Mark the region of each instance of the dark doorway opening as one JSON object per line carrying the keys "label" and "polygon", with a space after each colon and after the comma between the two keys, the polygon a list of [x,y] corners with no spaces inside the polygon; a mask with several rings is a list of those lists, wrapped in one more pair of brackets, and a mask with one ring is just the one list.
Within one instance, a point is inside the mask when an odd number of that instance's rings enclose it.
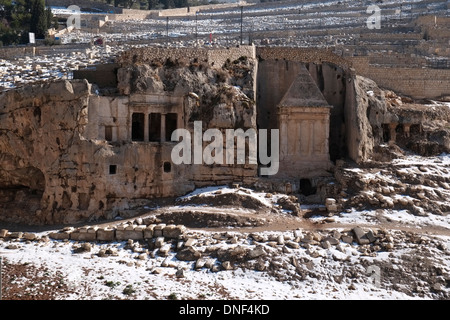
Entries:
{"label": "dark doorway opening", "polygon": [[312,186],[311,180],[309,179],[301,179],[300,182],[300,188],[301,194],[305,195],[306,196],[312,195],[316,193],[316,187]]}
{"label": "dark doorway opening", "polygon": [[132,116],[132,141],[144,141],[144,127],[145,115],[142,113],[133,113]]}
{"label": "dark doorway opening", "polygon": [[165,129],[166,129],[165,136],[166,141],[171,141],[171,136],[174,130],[175,131],[177,128],[177,123],[178,115],[175,113],[168,113],[165,118],[166,118]]}
{"label": "dark doorway opening", "polygon": [[113,131],[112,126],[105,126],[105,140],[109,142],[111,142],[113,139]]}
{"label": "dark doorway opening", "polygon": [[154,142],[160,142],[161,140],[161,114],[159,113],[150,113],[149,116],[149,141]]}
{"label": "dark doorway opening", "polygon": [[170,173],[171,171],[171,163],[169,162],[164,162],[163,167],[165,173]]}
{"label": "dark doorway opening", "polygon": [[115,175],[117,172],[117,165],[110,165],[109,168],[109,174],[111,175]]}

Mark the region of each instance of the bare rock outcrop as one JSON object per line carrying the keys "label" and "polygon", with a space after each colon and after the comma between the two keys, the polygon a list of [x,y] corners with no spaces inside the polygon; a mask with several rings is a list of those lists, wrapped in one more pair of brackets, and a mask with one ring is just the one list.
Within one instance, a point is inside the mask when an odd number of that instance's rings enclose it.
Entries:
{"label": "bare rock outcrop", "polygon": [[73,200],[70,196],[72,188],[77,188],[77,182],[70,179],[76,177],[81,181],[90,173],[80,169],[85,165],[83,158],[83,150],[86,146],[86,142],[82,138],[84,125],[87,121],[87,104],[91,86],[85,81],[59,81],[51,83],[28,86],[16,90],[3,93],[0,98],[0,158],[1,162],[0,171],[0,180],[1,208],[0,215],[2,219],[18,221],[24,220],[32,223],[52,221],[59,210],[69,207]]}
{"label": "bare rock outcrop", "polygon": [[349,148],[357,148],[357,154],[353,158],[361,163],[371,159],[379,161],[389,161],[404,150],[424,156],[433,156],[450,151],[450,131],[448,125],[450,117],[450,109],[447,104],[434,101],[415,101],[407,97],[400,96],[391,91],[380,88],[373,80],[359,76],[354,76],[355,102],[353,109],[354,115],[356,121],[353,125],[351,131],[355,136],[356,145]]}
{"label": "bare rock outcrop", "polygon": [[118,88],[120,93],[124,95],[137,94],[169,94],[177,96],[185,96],[191,93],[198,99],[198,105],[187,110],[187,116],[190,121],[202,120],[211,128],[256,128],[256,107],[254,101],[254,61],[246,56],[234,61],[229,60],[221,67],[213,67],[206,62],[167,58],[166,60],[155,59],[147,64],[134,64],[124,66],[118,70]]}

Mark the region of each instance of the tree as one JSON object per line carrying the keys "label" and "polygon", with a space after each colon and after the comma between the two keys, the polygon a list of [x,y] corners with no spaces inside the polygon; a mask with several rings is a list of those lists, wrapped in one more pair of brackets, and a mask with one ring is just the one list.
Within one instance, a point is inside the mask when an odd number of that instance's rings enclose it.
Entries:
{"label": "tree", "polygon": [[184,7],[188,7],[189,3],[188,4],[188,0],[174,0],[175,6],[175,7],[180,8]]}
{"label": "tree", "polygon": [[50,8],[45,9],[45,0],[13,0],[0,0],[0,40],[4,45],[8,45],[28,42],[28,32],[34,32],[39,39],[45,37],[47,30],[51,27],[53,18]]}
{"label": "tree", "polygon": [[175,3],[174,0],[161,0],[163,1],[159,1],[164,5],[164,9],[168,9],[173,8],[175,7]]}
{"label": "tree", "polygon": [[0,40],[3,45],[8,45],[15,44],[19,43],[22,38],[22,30],[28,28],[29,24],[30,14],[29,10],[31,5],[24,0],[18,0],[14,1],[8,0],[0,0]]}
{"label": "tree", "polygon": [[161,5],[159,0],[148,0],[148,8],[149,10],[156,9],[160,8]]}
{"label": "tree", "polygon": [[49,27],[47,15],[45,7],[45,0],[34,0],[32,6],[31,11],[30,32],[34,32],[37,38],[42,38],[46,36],[46,32]]}
{"label": "tree", "polygon": [[54,17],[50,7],[48,7],[45,12],[45,16],[46,20],[47,28],[48,29],[52,26],[53,22],[53,17]]}

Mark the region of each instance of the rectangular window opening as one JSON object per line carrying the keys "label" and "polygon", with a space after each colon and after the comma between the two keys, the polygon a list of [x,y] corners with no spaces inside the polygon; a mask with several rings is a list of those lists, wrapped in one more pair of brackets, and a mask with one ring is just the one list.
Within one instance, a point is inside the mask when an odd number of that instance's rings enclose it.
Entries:
{"label": "rectangular window opening", "polygon": [[170,173],[171,171],[171,163],[169,162],[164,162],[163,167],[165,173]]}
{"label": "rectangular window opening", "polygon": [[111,175],[115,175],[117,172],[117,165],[110,165],[109,168],[109,174]]}
{"label": "rectangular window opening", "polygon": [[113,139],[113,127],[111,126],[105,126],[105,140],[109,142],[111,142]]}

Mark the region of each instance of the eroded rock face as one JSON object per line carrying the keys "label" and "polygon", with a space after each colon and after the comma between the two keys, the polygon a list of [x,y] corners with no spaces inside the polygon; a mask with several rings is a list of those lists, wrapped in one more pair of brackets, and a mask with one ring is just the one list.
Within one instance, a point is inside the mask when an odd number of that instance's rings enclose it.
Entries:
{"label": "eroded rock face", "polygon": [[196,107],[188,106],[186,116],[189,121],[202,120],[205,128],[240,128],[244,129],[251,128],[256,128],[256,107],[254,101],[254,83],[255,63],[251,58],[243,57],[234,61],[227,61],[222,67],[214,68],[205,62],[191,61],[174,59],[161,60],[155,59],[147,64],[126,65],[118,70],[118,88],[121,95],[146,94],[172,95],[182,97],[192,93],[199,99]]}
{"label": "eroded rock face", "polygon": [[[448,125],[450,118],[450,109],[447,104],[435,102],[423,103],[416,102],[406,97],[401,97],[391,91],[381,89],[374,81],[357,75],[354,79],[355,97],[355,102],[352,106],[356,120],[349,133],[355,137],[354,144],[348,146],[352,152],[353,159],[360,163],[372,159],[384,161],[390,161],[396,154],[401,154],[403,149],[424,156],[434,156],[446,152],[450,152],[450,131]],[[386,153],[388,149],[381,146],[389,144],[390,151]]]}
{"label": "eroded rock face", "polygon": [[71,209],[74,200],[71,195],[74,188],[78,188],[76,180],[83,180],[89,173],[82,167],[85,163],[83,151],[87,143],[82,139],[83,129],[87,121],[87,105],[90,92],[90,85],[85,81],[61,81],[52,83],[29,86],[3,93],[0,98],[0,192],[3,196],[0,205],[0,215],[3,219],[17,221],[22,219],[33,223],[54,221],[60,210]]}

